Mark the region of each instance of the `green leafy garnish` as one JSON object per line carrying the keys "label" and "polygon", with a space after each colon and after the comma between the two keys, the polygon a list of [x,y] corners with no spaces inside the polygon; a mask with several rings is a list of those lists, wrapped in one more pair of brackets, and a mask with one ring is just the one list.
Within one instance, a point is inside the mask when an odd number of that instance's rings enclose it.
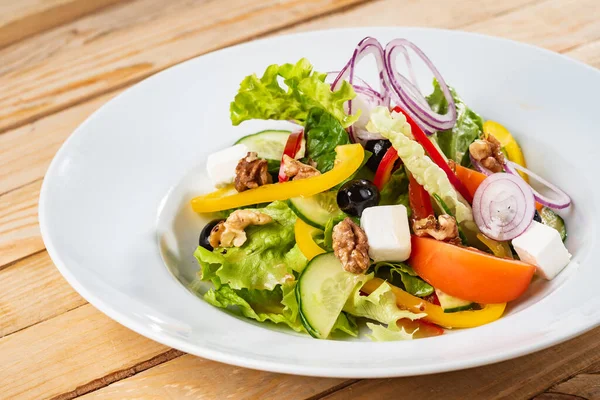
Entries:
{"label": "green leafy garnish", "polygon": [[410,217],[412,211],[410,207],[408,189],[409,181],[405,168],[401,167],[391,174],[390,179],[384,186],[380,193],[381,196],[379,205],[403,205],[407,208],[408,216]]}
{"label": "green leafy garnish", "polygon": [[[470,165],[470,160],[468,156],[468,146],[483,133],[483,120],[479,115],[466,106],[453,88],[449,88],[455,103],[457,112],[457,118],[455,126],[449,130],[437,132],[435,136],[438,144],[443,153],[450,159],[465,166]],[[445,98],[437,80],[433,81],[434,91],[427,98],[428,103],[433,111],[440,114],[445,114],[448,110],[448,103]]]}
{"label": "green leafy garnish", "polygon": [[[357,120],[360,114],[359,112],[351,116],[347,115],[344,109],[344,102],[353,99],[356,95],[351,85],[344,81],[338,90],[332,92],[329,84],[325,82],[326,74],[313,71],[313,67],[307,59],[302,58],[295,64],[269,65],[260,79],[256,74],[247,76],[241,83],[238,92],[230,106],[231,121],[235,126],[246,120],[257,119],[294,120],[302,124],[307,120],[309,111],[313,108],[320,108],[325,110],[341,123],[344,128],[349,126]],[[285,88],[280,85],[278,78],[282,78]]]}
{"label": "green leafy garnish", "polygon": [[333,168],[336,155],[335,148],[340,145],[350,144],[350,142],[348,134],[338,120],[322,108],[315,107],[309,111],[305,126],[306,150],[306,156],[304,162],[311,162],[315,163],[318,170],[323,173],[328,171]]}
{"label": "green leafy garnish", "polygon": [[434,288],[418,276],[411,267],[403,263],[379,262],[374,265],[373,268],[376,276],[386,280],[393,284],[404,288],[409,293],[415,296],[424,297],[431,295],[434,290]]}

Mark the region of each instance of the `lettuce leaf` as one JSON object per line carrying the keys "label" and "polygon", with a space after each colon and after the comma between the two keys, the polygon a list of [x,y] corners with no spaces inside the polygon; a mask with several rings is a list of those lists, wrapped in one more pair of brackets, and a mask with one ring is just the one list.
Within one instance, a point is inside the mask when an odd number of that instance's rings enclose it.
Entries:
{"label": "lettuce leaf", "polygon": [[286,283],[295,279],[293,272],[301,272],[307,264],[307,260],[301,252],[295,243],[294,226],[296,219],[295,215],[285,202],[277,201],[257,210],[273,217],[273,222],[262,226],[251,226],[246,229],[248,240],[239,248],[218,248],[211,252],[201,247],[196,250],[195,255],[201,267],[200,278],[204,280],[210,280],[217,286],[226,284],[233,289],[268,290],[273,290],[277,285]]}
{"label": "lettuce leaf", "polygon": [[[449,88],[456,105],[457,115],[457,120],[455,126],[449,130],[436,132],[436,137],[439,147],[448,158],[467,166],[471,163],[468,155],[468,147],[473,141],[482,135],[483,129],[483,121],[481,117],[469,108],[465,104],[453,88]],[[445,98],[437,80],[433,81],[434,91],[426,98],[432,110],[440,114],[445,114],[448,110],[448,103]]]}
{"label": "lettuce leaf", "polygon": [[350,142],[348,134],[338,120],[332,115],[321,108],[315,107],[309,110],[305,126],[306,150],[306,156],[302,161],[307,162],[312,161],[320,172],[325,173],[333,168],[336,155],[335,148],[340,145],[350,144]]}
{"label": "lettuce leaf", "polygon": [[[294,291],[296,281],[283,285],[279,285],[273,290],[247,290],[249,289],[235,290],[228,285],[223,285],[217,289],[211,289],[204,295],[204,299],[209,303],[217,307],[224,308],[231,308],[236,309],[244,316],[261,322],[268,321],[279,324],[283,323],[299,333],[305,330],[300,320],[298,312],[298,306],[295,300]],[[290,301],[291,296],[294,300]]]}
{"label": "lettuce leaf", "polygon": [[465,221],[473,221],[472,208],[459,195],[448,179],[444,171],[427,156],[422,146],[411,138],[411,130],[404,115],[400,113],[395,113],[391,115],[389,109],[380,106],[372,110],[371,118],[366,128],[371,132],[378,132],[390,141],[406,167],[418,183],[422,185],[430,195],[438,194],[452,210],[459,224]]}
{"label": "lettuce leaf", "polygon": [[357,337],[359,332],[358,330],[358,326],[354,317],[343,312],[341,312],[333,327],[330,335],[333,334],[333,336],[341,336],[344,334],[354,337]]}
{"label": "lettuce leaf", "polygon": [[409,340],[413,339],[414,332],[409,334],[403,328],[399,328],[396,324],[390,324],[386,327],[382,325],[370,323],[366,323],[367,327],[371,330],[371,334],[365,335],[373,341],[388,341]]}
{"label": "lettuce leaf", "polygon": [[416,314],[406,310],[401,310],[397,305],[395,296],[388,283],[383,283],[373,292],[367,296],[363,296],[360,291],[360,286],[352,293],[346,302],[343,309],[347,313],[357,317],[362,317],[377,321],[386,324],[391,324],[395,325],[396,321],[402,318],[407,318],[413,320],[425,316],[425,314]]}
{"label": "lettuce leaf", "polygon": [[[357,120],[360,114],[359,112],[352,116],[347,115],[344,109],[344,103],[356,96],[354,90],[350,84],[343,82],[339,89],[332,92],[329,84],[325,82],[326,74],[313,71],[313,67],[307,59],[302,58],[295,64],[269,65],[260,79],[256,74],[247,76],[241,83],[238,92],[230,106],[230,115],[233,125],[237,125],[246,120],[257,119],[294,120],[301,123],[306,121],[310,110],[315,107],[324,109],[339,121],[344,128],[349,126]],[[283,78],[283,83],[288,87],[282,87],[277,78]]]}
{"label": "lettuce leaf", "polygon": [[432,295],[434,288],[418,276],[411,267],[403,263],[379,262],[374,265],[375,276],[387,280],[392,284],[404,288],[405,291],[415,296],[422,297]]}

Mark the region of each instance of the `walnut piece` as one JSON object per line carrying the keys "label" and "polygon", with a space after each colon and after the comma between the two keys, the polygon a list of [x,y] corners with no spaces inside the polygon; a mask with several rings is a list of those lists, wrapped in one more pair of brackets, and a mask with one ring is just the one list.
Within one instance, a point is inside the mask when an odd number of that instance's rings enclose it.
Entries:
{"label": "walnut piece", "polygon": [[473,158],[481,162],[482,165],[493,172],[502,172],[505,160],[504,155],[501,150],[501,144],[492,134],[488,134],[486,138],[475,140],[469,147],[469,151]]}
{"label": "walnut piece", "polygon": [[289,178],[293,180],[303,179],[315,176],[320,175],[320,171],[310,165],[305,164],[287,155],[283,155],[282,161],[283,169],[283,173]]}
{"label": "walnut piece", "polygon": [[341,222],[336,225],[333,229],[332,237],[334,254],[341,261],[344,270],[356,274],[364,273],[368,269],[370,262],[368,251],[369,249],[367,237],[364,231],[351,219],[347,217]]}
{"label": "walnut piece", "polygon": [[219,223],[212,229],[209,238],[209,243],[213,248],[222,247],[240,247],[246,242],[247,238],[245,228],[251,225],[264,225],[273,221],[269,215],[250,209],[241,209],[233,212],[226,220]]}
{"label": "walnut piece", "polygon": [[268,171],[268,165],[267,160],[258,158],[256,152],[248,152],[247,156],[241,159],[236,167],[235,188],[238,192],[242,192],[246,190],[255,188],[267,184],[272,183],[272,178]]}
{"label": "walnut piece", "polygon": [[415,220],[413,222],[413,230],[415,235],[423,237],[424,236],[430,236],[437,240],[444,241],[456,242],[459,237],[458,232],[458,227],[454,217],[447,215],[440,215],[437,220],[432,214],[426,218]]}

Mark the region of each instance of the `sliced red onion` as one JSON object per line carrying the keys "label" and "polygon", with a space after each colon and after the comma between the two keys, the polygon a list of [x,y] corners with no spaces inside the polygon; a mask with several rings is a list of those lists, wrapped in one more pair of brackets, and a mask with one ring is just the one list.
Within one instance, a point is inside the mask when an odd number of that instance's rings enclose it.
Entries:
{"label": "sliced red onion", "polygon": [[533,219],[535,211],[535,202],[533,192],[523,179],[510,174],[502,173],[496,173],[486,178],[476,190],[473,201],[473,213],[475,221],[482,233],[491,238],[500,241],[510,240],[522,234],[529,226]]}
{"label": "sliced red onion", "polygon": [[[407,111],[417,121],[421,122],[422,126],[426,131],[445,130],[450,129],[455,125],[457,114],[455,103],[448,87],[440,73],[428,57],[424,54],[422,50],[413,43],[405,39],[395,39],[388,43],[384,52],[384,64],[387,77],[386,80],[387,85],[390,89],[390,94],[399,102],[401,107]],[[433,111],[420,91],[414,74],[408,53],[408,49],[414,51],[423,61],[433,74],[438,82],[443,93],[448,103],[448,112],[445,114],[440,114]],[[395,67],[395,56],[400,51],[405,57],[410,76],[410,80],[399,73]]]}
{"label": "sliced red onion", "polygon": [[543,195],[536,190],[532,188],[535,199],[541,204],[550,208],[557,209],[563,209],[567,207],[571,204],[571,198],[566,193],[556,186],[533,172],[522,166],[511,161],[506,161],[505,168],[507,172],[521,179],[518,170],[526,174],[552,191],[554,195],[552,198]]}
{"label": "sliced red onion", "polygon": [[493,172],[482,165],[480,161],[477,160],[469,153],[470,160],[472,164],[477,171],[489,176],[495,173]]}

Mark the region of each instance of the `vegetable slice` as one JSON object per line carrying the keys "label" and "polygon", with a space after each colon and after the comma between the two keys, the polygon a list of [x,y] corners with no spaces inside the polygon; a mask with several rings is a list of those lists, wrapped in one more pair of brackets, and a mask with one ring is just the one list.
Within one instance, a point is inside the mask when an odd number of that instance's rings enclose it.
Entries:
{"label": "vegetable slice", "polygon": [[314,240],[314,236],[319,230],[307,224],[302,220],[299,217],[296,221],[294,228],[295,236],[296,243],[304,256],[310,261],[315,257],[320,254],[325,253],[325,250],[318,246]]}
{"label": "vegetable slice", "polygon": [[[499,141],[509,160],[514,162],[524,167],[527,167],[524,156],[518,143],[507,129],[502,125],[495,121],[487,120],[482,127],[485,135],[491,134],[493,136]],[[520,173],[527,183],[529,181],[527,175]]]}
{"label": "vegetable slice", "polygon": [[473,202],[473,213],[477,227],[487,236],[498,241],[510,240],[522,234],[530,225],[535,213],[535,201],[531,188],[519,177],[504,173],[498,173],[490,176],[480,185],[475,194]]}
{"label": "vegetable slice", "polygon": [[536,200],[543,205],[555,209],[560,209],[567,208],[571,203],[571,198],[566,193],[556,186],[533,172],[511,161],[507,161],[505,165],[506,172],[517,176],[517,172],[524,173],[549,189],[555,195],[551,198],[542,194],[532,187],[531,190],[532,190]]}
{"label": "vegetable slice", "polygon": [[[453,313],[445,313],[441,307],[414,296],[395,286],[390,285],[395,296],[398,306],[409,310],[418,313],[422,312],[428,314],[422,319],[446,328],[469,328],[483,325],[494,321],[500,318],[505,310],[506,304],[488,304],[482,305],[482,310],[465,311],[461,311]],[[361,292],[369,294],[376,290],[385,281],[379,278],[375,278],[366,282],[361,288]]]}
{"label": "vegetable slice", "polygon": [[521,295],[527,288],[535,271],[535,266],[519,261],[499,258],[475,249],[457,246],[432,239],[412,236],[412,248],[409,263],[418,275],[433,286],[453,296],[483,304],[504,303],[515,299]]}
{"label": "vegetable slice", "polygon": [[333,191],[328,191],[308,197],[295,197],[288,200],[288,204],[297,216],[309,225],[324,231],[326,225],[330,218],[335,218],[345,215],[338,207],[336,197],[337,193]]}
{"label": "vegetable slice", "polygon": [[411,173],[409,176],[409,196],[410,206],[412,210],[415,219],[422,219],[426,218],[430,215],[434,214],[432,203],[429,194],[414,178]]}
{"label": "vegetable slice", "polygon": [[364,150],[360,144],[350,144],[336,147],[336,162],[333,169],[321,175],[305,179],[266,185],[239,193],[232,193],[229,187],[201,196],[196,197],[191,200],[191,206],[195,212],[211,212],[280,200],[284,200],[299,196],[310,196],[327,190],[342,182],[349,177],[361,166],[364,156]]}
{"label": "vegetable slice", "polygon": [[391,146],[386,152],[383,157],[377,169],[374,177],[373,182],[381,192],[385,185],[390,179],[394,165],[396,161],[399,157],[397,151]]}

